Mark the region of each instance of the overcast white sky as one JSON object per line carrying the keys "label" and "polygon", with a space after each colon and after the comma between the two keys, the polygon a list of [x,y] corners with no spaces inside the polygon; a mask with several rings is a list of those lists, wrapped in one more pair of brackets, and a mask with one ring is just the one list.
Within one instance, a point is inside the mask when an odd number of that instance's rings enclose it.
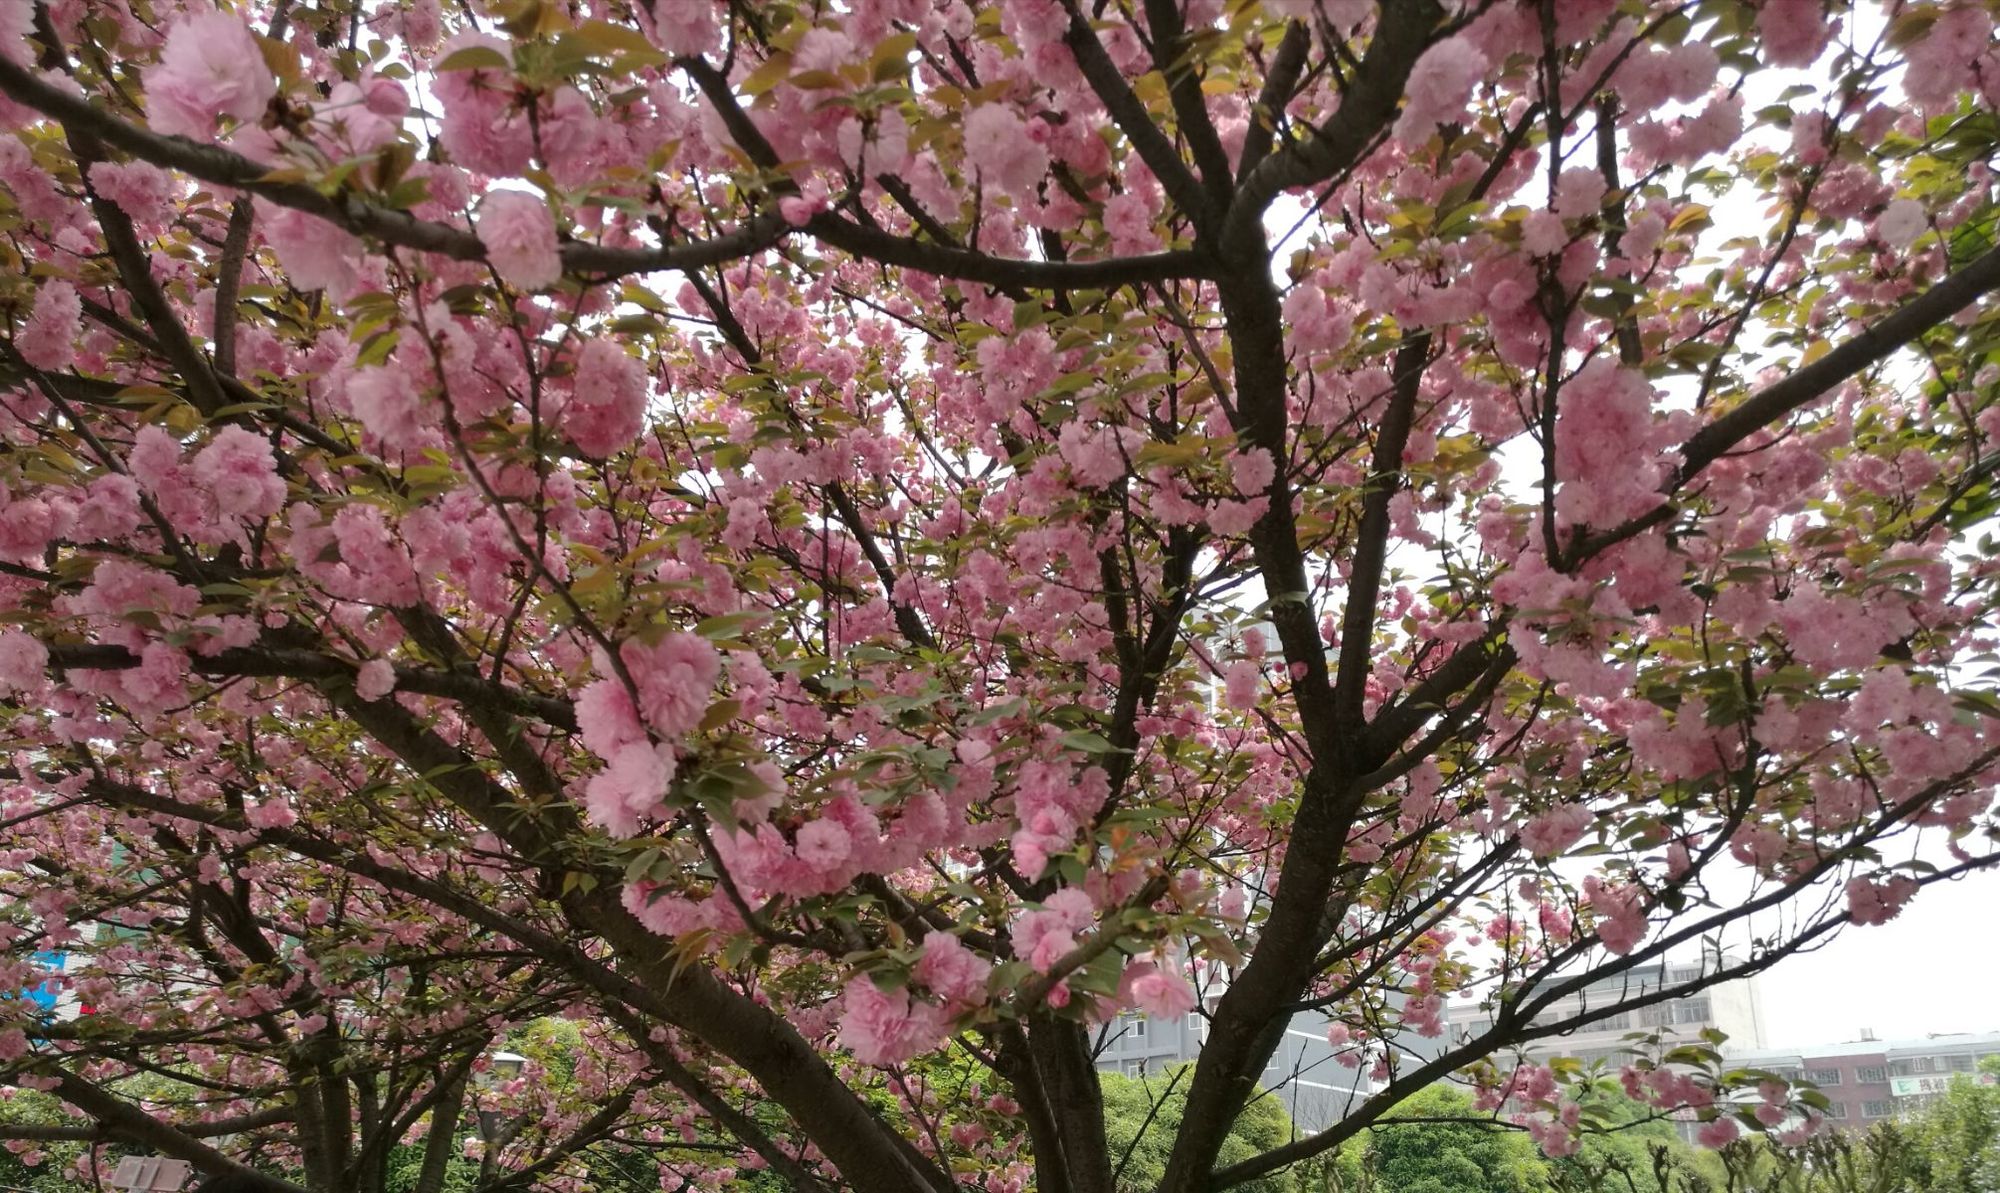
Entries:
{"label": "overcast white sky", "polygon": [[1848,929],[1817,953],[1787,958],[1758,980],[1770,1047],[1786,1048],[1853,1040],[1866,1028],[1882,1039],[1921,1037],[1932,1033],[2000,1031],[2000,946],[1992,927],[2000,908],[2000,872],[1984,871],[1921,891],[1896,920],[1881,926]]}

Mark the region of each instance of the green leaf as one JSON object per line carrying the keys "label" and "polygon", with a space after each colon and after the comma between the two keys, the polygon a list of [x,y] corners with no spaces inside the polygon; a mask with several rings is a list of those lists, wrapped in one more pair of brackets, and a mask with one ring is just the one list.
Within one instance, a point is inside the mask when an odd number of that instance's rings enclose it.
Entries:
{"label": "green leaf", "polygon": [[1116,746],[1102,735],[1090,730],[1071,730],[1061,736],[1060,741],[1066,748],[1086,753],[1097,754],[1105,754],[1118,751]]}
{"label": "green leaf", "polygon": [[736,637],[740,631],[762,624],[766,616],[761,610],[744,610],[703,619],[693,627],[693,632],[711,641],[731,639]]}
{"label": "green leaf", "polygon": [[513,65],[510,59],[493,48],[485,46],[468,46],[455,51],[436,64],[433,69],[441,71],[451,71],[485,69],[511,70]]}

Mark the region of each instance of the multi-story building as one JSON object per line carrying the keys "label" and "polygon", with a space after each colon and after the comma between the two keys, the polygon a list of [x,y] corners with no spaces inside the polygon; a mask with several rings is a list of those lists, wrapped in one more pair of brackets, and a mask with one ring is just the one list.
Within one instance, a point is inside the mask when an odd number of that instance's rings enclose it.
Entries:
{"label": "multi-story building", "polygon": [[[1632,1032],[1662,1032],[1681,1042],[1696,1041],[1706,1028],[1726,1034],[1729,1048],[1760,1049],[1765,1042],[1765,1021],[1754,977],[1699,988],[1700,980],[1730,958],[1711,956],[1704,962],[1661,962],[1598,980],[1555,1002],[1535,1017],[1535,1024],[1550,1025],[1567,1021],[1593,1010],[1665,992],[1685,991],[1649,1005],[1601,1018],[1585,1026],[1536,1041],[1525,1050],[1530,1057],[1566,1056],[1616,1067],[1632,1054]],[[1473,1039],[1492,1027],[1492,1011],[1464,1003],[1452,1009],[1452,1037],[1457,1040]]]}
{"label": "multi-story building", "polygon": [[[1258,1083],[1267,1096],[1277,1099],[1301,1133],[1317,1132],[1339,1120],[1382,1086],[1371,1078],[1369,1065],[1346,1065],[1327,1037],[1327,1019],[1318,1013],[1306,1012],[1293,1016]],[[1097,1067],[1131,1076],[1158,1076],[1179,1063],[1195,1060],[1205,1040],[1209,1020],[1200,1010],[1170,1021],[1128,1013],[1103,1026],[1098,1037]],[[1399,1069],[1437,1055],[1444,1041],[1402,1032],[1390,1042]],[[1218,996],[1212,992],[1206,1002],[1212,1008]]]}
{"label": "multi-story building", "polygon": [[1953,1077],[1963,1074],[1990,1084],[2000,1079],[1978,1071],[1981,1059],[2000,1056],[2000,1031],[1980,1034],[1935,1035],[1920,1039],[1878,1041],[1870,1032],[1857,1041],[1798,1049],[1728,1049],[1724,1057],[1731,1067],[1765,1070],[1788,1080],[1804,1079],[1816,1085],[1829,1101],[1828,1117],[1838,1126],[1862,1126],[1924,1108],[1947,1088]]}

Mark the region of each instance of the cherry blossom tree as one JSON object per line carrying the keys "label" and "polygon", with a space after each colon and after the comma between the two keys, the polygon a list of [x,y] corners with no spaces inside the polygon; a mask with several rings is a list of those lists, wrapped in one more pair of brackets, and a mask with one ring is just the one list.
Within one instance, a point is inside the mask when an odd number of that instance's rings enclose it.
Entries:
{"label": "cherry blossom tree", "polygon": [[[132,812],[148,800],[46,809],[22,785],[9,827],[39,826],[10,840],[9,904],[33,913],[10,923],[6,978],[16,988],[35,981],[33,958],[61,950],[65,996],[54,1019],[15,1017],[0,1038],[0,1053],[26,1064],[18,1084],[58,1096],[90,1121],[52,1124],[30,1115],[0,1120],[0,1135],[37,1167],[41,1150],[56,1142],[106,1145],[75,1154],[69,1187],[107,1180],[121,1152],[163,1149],[224,1173],[247,1167],[298,1173],[296,1188],[437,1193],[455,1168],[482,1173],[484,1187],[504,1188],[538,1175],[577,1176],[627,1140],[680,1144],[689,1120],[684,1101],[656,1097],[647,1052],[605,1016],[575,1014],[582,992],[541,957],[367,879],[318,839],[281,852],[261,847],[291,838],[266,805],[246,805],[240,788],[225,784],[222,797],[258,827],[247,834]],[[371,864],[439,876],[440,851],[390,853],[387,834],[369,832]],[[357,757],[346,794],[364,791],[370,764]],[[442,863],[480,865],[475,852]],[[398,1168],[411,1170],[403,1185],[389,1184]]]}
{"label": "cherry blossom tree", "polygon": [[[239,4],[0,0],[0,307],[0,683],[8,748],[6,929],[16,979],[30,950],[113,931],[90,962],[117,1033],[13,1025],[6,1064],[124,1136],[217,1167],[291,1148],[308,1187],[361,1190],[386,1122],[453,1130],[452,1092],[505,1033],[558,1009],[588,1025],[599,1085],[485,1165],[490,1188],[578,1184],[583,1143],[653,1144],[665,1187],[765,1181],[796,1189],[1106,1193],[1115,1183],[1092,1047],[1121,1012],[1206,1018],[1161,1190],[1224,1190],[1326,1155],[1418,1090],[1453,1074],[1553,1155],[1578,1145],[1580,1073],[1523,1051],[1891,919],[1924,887],[1994,862],[1996,478],[1994,18],[1981,0],[1189,0],[711,4],[710,0],[255,0]],[[1656,1038],[1608,1075],[1721,1146],[1746,1126],[1812,1132],[1811,1091],[1720,1070],[1708,1046]],[[1334,1127],[1218,1162],[1288,1024],[1308,1012],[1376,1090]],[[113,1075],[163,1068],[210,1084],[200,1113],[123,1094]],[[285,1127],[204,1143],[209,1110]],[[1701,976],[1674,990],[1645,977],[1699,950]],[[427,1067],[371,1111],[348,1091]],[[1477,1028],[1446,1023],[1450,1000],[1485,1003]]]}

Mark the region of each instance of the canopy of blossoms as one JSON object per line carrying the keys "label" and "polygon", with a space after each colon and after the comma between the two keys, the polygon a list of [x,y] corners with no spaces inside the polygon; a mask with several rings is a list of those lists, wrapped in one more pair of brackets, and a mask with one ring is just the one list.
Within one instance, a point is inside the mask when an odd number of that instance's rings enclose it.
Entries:
{"label": "canopy of blossoms", "polygon": [[[89,1117],[74,1129],[319,1191],[380,1189],[389,1148],[424,1145],[437,1175],[479,1105],[511,1124],[472,1140],[486,1187],[583,1188],[603,1147],[711,1188],[763,1171],[795,1189],[1110,1193],[1092,1042],[1124,1012],[1206,1018],[1163,1193],[1221,1190],[1328,1152],[1425,1084],[1453,1076],[1555,1154],[1577,1146],[1582,1069],[1526,1059],[1558,1035],[1674,996],[1640,977],[1719,938],[1695,986],[1752,974],[1994,859],[2000,414],[1994,16],[1981,0],[849,0],[247,0],[0,0],[0,842],[1,980],[34,985],[33,954],[62,948],[99,1015],[66,1028],[0,1002],[0,1064]],[[1817,1130],[1814,1091],[1722,1068],[1711,1044],[1653,1037],[1596,1074],[1724,1144],[1741,1129]],[[1294,1016],[1311,1011],[1371,1093],[1334,1127],[1223,1165],[1221,1144]],[[492,1050],[567,1019],[561,1062],[494,1079]],[[1624,974],[1626,995],[1578,1010],[1577,991]],[[1452,1001],[1485,1003],[1477,1031],[1446,1022]]]}

